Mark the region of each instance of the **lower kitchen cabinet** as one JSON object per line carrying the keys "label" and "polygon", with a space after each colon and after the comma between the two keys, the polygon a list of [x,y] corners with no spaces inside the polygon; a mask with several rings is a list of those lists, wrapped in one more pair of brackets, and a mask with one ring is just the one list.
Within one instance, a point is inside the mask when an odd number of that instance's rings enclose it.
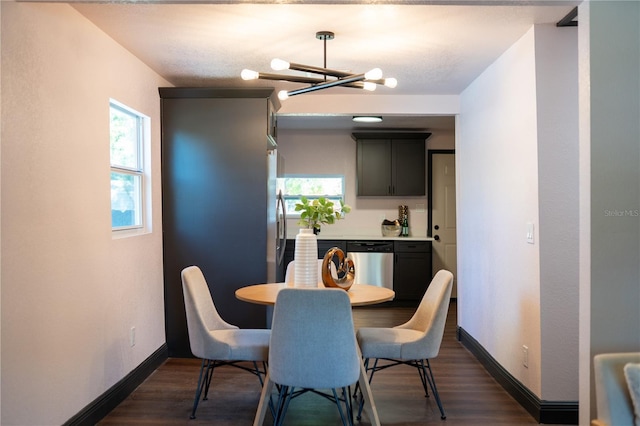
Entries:
{"label": "lower kitchen cabinet", "polygon": [[420,301],[426,290],[432,278],[431,245],[431,241],[394,241],[394,290],[396,294],[395,301]]}

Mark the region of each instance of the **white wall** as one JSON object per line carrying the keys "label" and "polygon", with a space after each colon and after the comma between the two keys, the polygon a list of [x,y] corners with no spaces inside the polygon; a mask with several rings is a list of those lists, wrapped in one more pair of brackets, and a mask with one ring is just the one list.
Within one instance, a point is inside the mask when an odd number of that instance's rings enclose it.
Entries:
{"label": "white wall", "polygon": [[[553,236],[554,229],[565,229],[555,222],[554,202],[561,196],[569,197],[559,208],[577,218],[577,117],[570,112],[578,106],[576,85],[562,85],[576,78],[576,30],[541,26],[533,28],[499,58],[461,94],[461,110],[457,139],[458,201],[458,281],[459,325],[475,338],[506,370],[542,400],[577,400],[577,303],[577,231],[571,223],[560,241]],[[559,144],[561,156],[570,164],[565,168],[553,155],[553,144]],[[527,222],[534,225],[534,244],[528,244],[525,237]],[[528,346],[528,368],[523,365],[522,345]],[[553,274],[558,271],[569,276],[567,280],[559,279]],[[570,272],[561,271],[561,264],[569,264]],[[548,80],[557,73],[558,82]],[[555,346],[564,337],[567,341]],[[552,182],[563,182],[554,187]]]}
{"label": "white wall", "polygon": [[592,359],[597,353],[613,352],[640,351],[640,235],[640,150],[640,6],[639,2],[611,1],[607,2],[586,2],[580,6],[580,137],[580,226],[580,310],[580,424],[586,424],[596,415],[592,371]]}
{"label": "white wall", "polygon": [[[345,193],[346,203],[352,207],[352,211],[344,219],[322,229],[322,235],[372,235],[381,236],[380,226],[383,218],[391,220],[398,218],[398,205],[409,205],[410,230],[411,236],[426,236],[428,206],[426,197],[356,197],[356,143],[348,131],[308,130],[299,130],[281,129],[278,133],[278,149],[285,159],[285,174],[337,174],[345,176]],[[453,149],[455,142],[453,131],[439,132],[435,131],[427,142],[427,149]],[[297,220],[291,219],[288,223],[288,235],[293,238],[299,228]],[[424,212],[418,212],[416,207],[419,203],[424,206]]]}
{"label": "white wall", "polygon": [[539,219],[540,276],[541,356],[541,393],[546,401],[578,400],[578,383],[579,285],[578,262],[579,253],[578,164],[578,34],[577,28],[559,28],[552,25],[535,26],[538,150]]}
{"label": "white wall", "polygon": [[[2,119],[1,174],[2,216],[1,245],[2,319],[2,425],[62,424],[126,375],[164,343],[160,173],[160,114],[157,87],[169,84],[67,5],[2,2]],[[109,101],[111,97],[151,117],[152,161],[153,232],[143,236],[113,240],[110,228],[109,139]],[[136,326],[136,346],[129,346],[129,329]]]}
{"label": "white wall", "polygon": [[[534,31],[530,30],[495,62],[461,94],[461,111],[457,145],[458,195],[458,285],[459,325],[475,338],[504,368],[537,395],[541,392],[539,253],[539,244],[527,244],[525,237],[527,221],[538,227],[538,199],[535,59]],[[522,344],[529,347],[529,369],[522,367]]]}

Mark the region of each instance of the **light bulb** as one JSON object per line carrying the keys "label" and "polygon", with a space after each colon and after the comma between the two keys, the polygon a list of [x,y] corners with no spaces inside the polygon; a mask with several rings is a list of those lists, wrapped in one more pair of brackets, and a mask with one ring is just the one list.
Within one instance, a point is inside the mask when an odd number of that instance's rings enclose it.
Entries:
{"label": "light bulb", "polygon": [[354,116],[353,118],[352,116],[352,121],[356,122],[373,123],[382,122],[382,117],[378,116]]}
{"label": "light bulb", "polygon": [[395,88],[397,85],[397,79],[393,78],[387,78],[385,79],[384,80],[384,85],[387,87],[391,88]]}
{"label": "light bulb", "polygon": [[365,73],[365,79],[370,80],[377,80],[382,78],[382,70],[379,68],[375,68]]}
{"label": "light bulb", "polygon": [[241,78],[244,80],[252,80],[257,79],[259,78],[259,74],[258,72],[247,69],[243,69],[241,73]]}
{"label": "light bulb", "polygon": [[376,83],[369,82],[365,81],[364,83],[363,81],[363,89],[369,91],[375,91],[377,86]]}
{"label": "light bulb", "polygon": [[271,61],[271,68],[278,71],[282,70],[289,69],[290,65],[289,62],[279,59],[276,58]]}
{"label": "light bulb", "polygon": [[278,92],[278,98],[283,101],[287,99],[288,99],[289,96],[287,91],[286,90],[282,90]]}

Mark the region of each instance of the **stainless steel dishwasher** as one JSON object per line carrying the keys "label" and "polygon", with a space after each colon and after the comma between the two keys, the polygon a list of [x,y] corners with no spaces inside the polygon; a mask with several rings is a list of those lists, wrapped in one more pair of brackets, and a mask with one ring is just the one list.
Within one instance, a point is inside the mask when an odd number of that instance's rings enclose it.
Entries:
{"label": "stainless steel dishwasher", "polygon": [[347,243],[347,257],[353,260],[355,269],[355,273],[354,284],[366,284],[389,288],[393,290],[393,241],[351,241]]}

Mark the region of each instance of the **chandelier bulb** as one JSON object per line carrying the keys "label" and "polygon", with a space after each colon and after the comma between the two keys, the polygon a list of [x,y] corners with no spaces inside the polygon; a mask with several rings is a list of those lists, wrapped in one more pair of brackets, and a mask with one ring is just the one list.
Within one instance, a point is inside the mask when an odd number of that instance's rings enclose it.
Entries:
{"label": "chandelier bulb", "polygon": [[278,92],[278,98],[282,101],[287,100],[289,96],[287,91],[286,90],[282,90]]}
{"label": "chandelier bulb", "polygon": [[365,81],[364,83],[363,81],[363,89],[369,91],[375,91],[377,86],[375,83]]}
{"label": "chandelier bulb", "polygon": [[377,80],[382,78],[382,70],[379,68],[375,68],[365,73],[365,79],[370,80]]}
{"label": "chandelier bulb", "polygon": [[290,63],[281,59],[275,59],[271,60],[271,68],[274,70],[279,71],[289,69],[290,65]]}
{"label": "chandelier bulb", "polygon": [[241,73],[241,78],[244,80],[252,80],[257,79],[259,78],[259,74],[258,72],[247,69],[243,69]]}
{"label": "chandelier bulb", "polygon": [[384,85],[387,87],[391,88],[395,88],[397,85],[397,79],[393,78],[387,78],[385,79],[384,80]]}

